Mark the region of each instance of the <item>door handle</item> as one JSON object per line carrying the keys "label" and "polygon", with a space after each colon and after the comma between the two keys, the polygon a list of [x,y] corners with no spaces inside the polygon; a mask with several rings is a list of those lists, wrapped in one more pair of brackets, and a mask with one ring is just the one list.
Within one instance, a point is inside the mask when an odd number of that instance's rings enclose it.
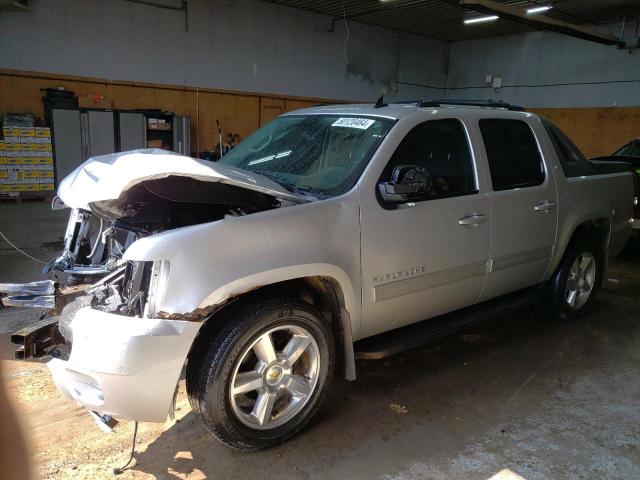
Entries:
{"label": "door handle", "polygon": [[473,213],[475,214],[470,214],[463,217],[458,220],[459,225],[467,226],[476,225],[485,222],[486,218],[484,214],[477,214]]}
{"label": "door handle", "polygon": [[538,203],[534,205],[534,210],[540,212],[548,212],[554,209],[556,204],[554,202],[550,202],[546,200],[543,201]]}

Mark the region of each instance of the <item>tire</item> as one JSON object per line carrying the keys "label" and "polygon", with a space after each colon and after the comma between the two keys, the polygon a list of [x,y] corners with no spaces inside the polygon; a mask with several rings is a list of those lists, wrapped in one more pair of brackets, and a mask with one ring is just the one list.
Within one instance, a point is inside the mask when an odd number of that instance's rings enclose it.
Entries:
{"label": "tire", "polygon": [[301,430],[314,415],[324,398],[333,374],[335,359],[335,348],[332,334],[320,312],[305,302],[293,299],[275,299],[260,302],[247,308],[237,309],[223,320],[226,324],[199,355],[189,361],[187,367],[187,389],[192,405],[210,432],[226,445],[241,450],[263,449],[283,442]]}
{"label": "tire", "polygon": [[592,308],[594,299],[602,283],[604,272],[604,251],[596,242],[578,241],[571,244],[565,253],[562,261],[549,285],[548,304],[552,313],[556,318],[565,319],[578,318],[589,312]]}

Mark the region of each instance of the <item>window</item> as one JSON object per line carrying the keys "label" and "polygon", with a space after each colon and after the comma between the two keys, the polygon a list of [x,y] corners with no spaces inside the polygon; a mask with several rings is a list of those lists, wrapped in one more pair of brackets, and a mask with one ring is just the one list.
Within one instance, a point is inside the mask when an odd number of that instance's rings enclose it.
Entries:
{"label": "window", "polygon": [[586,158],[569,138],[556,126],[546,119],[542,119],[542,123],[550,138],[556,152],[565,176],[572,177],[595,174],[595,170],[592,164]]}
{"label": "window", "polygon": [[402,141],[394,153],[382,174],[381,181],[389,181],[394,167],[402,165],[412,165],[423,167],[430,174],[434,189],[423,197],[415,201],[472,193],[476,193],[473,165],[466,135],[463,126],[460,121],[452,119],[428,121],[413,128]]}
{"label": "window", "polygon": [[494,191],[535,186],[543,183],[545,177],[544,166],[533,133],[527,123],[518,120],[496,119],[482,119],[479,123],[488,159]]}
{"label": "window", "polygon": [[287,189],[301,193],[307,192],[315,196],[325,197],[343,194],[355,184],[371,157],[394,123],[392,119],[347,115],[286,115],[277,118],[255,132],[219,160],[220,163],[241,168],[271,178]]}
{"label": "window", "polygon": [[612,155],[616,156],[625,156],[640,157],[640,141],[634,141],[627,144],[621,148]]}

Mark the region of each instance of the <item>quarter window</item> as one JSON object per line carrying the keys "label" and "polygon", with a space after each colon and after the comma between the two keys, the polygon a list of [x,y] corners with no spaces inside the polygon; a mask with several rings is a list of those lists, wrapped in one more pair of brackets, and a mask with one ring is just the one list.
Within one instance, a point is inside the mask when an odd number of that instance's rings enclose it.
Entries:
{"label": "quarter window", "polygon": [[427,171],[431,178],[432,184],[432,190],[416,201],[473,193],[477,192],[475,182],[473,164],[465,131],[461,122],[453,119],[427,121],[413,128],[404,138],[394,153],[381,176],[381,180],[388,181],[391,177],[393,169],[397,166],[408,165],[422,167]]}
{"label": "quarter window", "polygon": [[528,124],[519,120],[497,119],[482,119],[479,123],[487,155],[492,180],[493,190],[505,190],[535,186],[543,183],[545,175],[542,159],[532,131]]}
{"label": "quarter window", "polygon": [[592,165],[568,137],[555,125],[543,118],[542,123],[549,136],[557,155],[565,177],[573,177],[577,176],[590,175],[595,173],[595,169]]}

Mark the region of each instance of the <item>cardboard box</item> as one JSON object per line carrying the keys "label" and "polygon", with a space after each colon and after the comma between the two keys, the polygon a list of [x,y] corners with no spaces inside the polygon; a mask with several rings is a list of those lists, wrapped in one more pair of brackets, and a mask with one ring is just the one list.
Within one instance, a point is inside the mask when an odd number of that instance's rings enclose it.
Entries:
{"label": "cardboard box", "polygon": [[36,137],[39,138],[46,138],[50,139],[51,137],[51,129],[48,127],[36,127],[35,129]]}
{"label": "cardboard box", "polygon": [[8,169],[8,173],[7,177],[8,183],[13,184],[19,184],[23,183],[24,178],[22,169],[17,165],[10,165]]}
{"label": "cardboard box", "polygon": [[149,130],[161,130],[166,131],[171,130],[171,123],[150,123],[148,126]]}
{"label": "cardboard box", "polygon": [[38,143],[36,147],[38,152],[48,152],[49,155],[51,155],[52,151],[52,144],[50,143]]}
{"label": "cardboard box", "polygon": [[53,182],[51,183],[39,184],[39,190],[42,191],[54,190],[54,186]]}
{"label": "cardboard box", "polygon": [[23,137],[36,137],[36,134],[35,127],[19,127],[17,128],[18,132],[18,136]]}
{"label": "cardboard box", "polygon": [[20,142],[19,137],[20,130],[18,128],[12,127],[3,127],[3,133],[4,141],[7,143],[18,143]]}
{"label": "cardboard box", "polygon": [[112,108],[112,100],[104,97],[98,94],[99,95],[94,95],[78,96],[78,104],[80,108],[103,108],[108,109]]}
{"label": "cardboard box", "polygon": [[51,132],[50,128],[46,127],[37,127],[36,130],[36,143],[51,143]]}
{"label": "cardboard box", "polygon": [[150,140],[148,141],[147,142],[147,147],[150,148],[161,148],[162,146],[162,140]]}
{"label": "cardboard box", "polygon": [[40,184],[36,183],[32,184],[25,184],[24,187],[24,191],[29,192],[39,191]]}
{"label": "cardboard box", "polygon": [[12,153],[21,152],[22,150],[22,144],[18,142],[7,142],[6,144],[6,148],[7,154]]}

